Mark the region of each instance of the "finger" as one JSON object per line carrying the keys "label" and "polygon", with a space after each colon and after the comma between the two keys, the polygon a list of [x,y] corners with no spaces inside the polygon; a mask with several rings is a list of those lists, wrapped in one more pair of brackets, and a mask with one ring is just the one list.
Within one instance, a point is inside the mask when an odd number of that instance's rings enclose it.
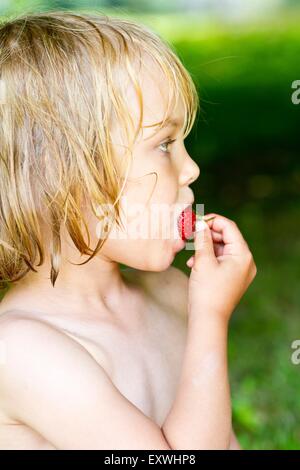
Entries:
{"label": "finger", "polygon": [[199,263],[203,263],[204,260],[214,260],[215,262],[215,257],[213,244],[213,240],[210,229],[206,222],[202,220],[197,220],[195,225],[194,240],[195,251],[194,256],[194,268],[198,269],[197,268]]}
{"label": "finger", "polygon": [[193,256],[187,260],[186,265],[191,268],[192,268],[192,267],[194,263],[194,256]]}
{"label": "finger", "polygon": [[212,237],[214,242],[218,243],[223,242],[223,238],[222,234],[213,230],[211,230]]}
{"label": "finger", "polygon": [[224,244],[218,243],[214,243],[214,249],[215,255],[218,259],[219,256],[223,256],[224,252]]}
{"label": "finger", "polygon": [[[214,248],[215,257],[219,258],[217,257],[223,256],[224,252],[224,245],[219,243],[215,243],[213,244]],[[192,257],[187,260],[186,265],[190,268],[192,268],[194,264],[194,258],[195,260],[194,254]]]}
{"label": "finger", "polygon": [[234,221],[223,216],[213,213],[205,215],[208,217],[215,216],[215,218],[207,222],[210,228],[215,232],[222,234],[223,244],[232,244],[236,243],[241,244],[246,244],[245,240],[239,229]]}

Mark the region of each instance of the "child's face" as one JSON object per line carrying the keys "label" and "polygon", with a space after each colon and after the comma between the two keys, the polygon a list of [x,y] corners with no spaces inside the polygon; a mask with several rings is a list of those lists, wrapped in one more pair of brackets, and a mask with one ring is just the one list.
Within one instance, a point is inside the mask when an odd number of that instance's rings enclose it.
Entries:
{"label": "child's face", "polygon": [[[193,202],[194,197],[189,185],[199,177],[200,171],[199,167],[186,151],[180,127],[169,126],[159,131],[155,127],[142,130],[133,149],[133,159],[129,174],[129,178],[121,199],[121,219],[125,228],[121,229],[114,225],[100,252],[109,259],[137,269],[149,271],[159,271],[167,269],[174,259],[175,253],[184,248],[185,244],[180,238],[177,227],[177,219],[182,210]],[[167,104],[167,83],[152,63],[150,69],[153,74],[153,79],[148,72],[140,75],[144,104],[143,126],[162,121]],[[128,97],[133,118],[138,122],[138,104],[136,96],[132,88],[128,88]],[[181,126],[183,120],[183,108],[181,104],[172,113],[172,118],[178,120]],[[113,143],[125,142],[117,125],[113,130]],[[120,147],[116,146],[116,157],[122,159],[123,153]],[[172,144],[164,144],[167,140],[176,139]],[[158,177],[155,187],[155,171]]]}

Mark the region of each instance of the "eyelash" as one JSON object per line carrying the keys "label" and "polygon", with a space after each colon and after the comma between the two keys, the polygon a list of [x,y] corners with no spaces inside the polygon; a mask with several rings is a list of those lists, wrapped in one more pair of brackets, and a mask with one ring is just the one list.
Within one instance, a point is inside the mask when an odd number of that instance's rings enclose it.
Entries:
{"label": "eyelash", "polygon": [[[159,147],[163,145],[169,145],[173,143],[173,141],[174,143],[176,139],[170,140],[172,139],[170,139],[166,141],[162,143],[161,143]],[[165,151],[161,150],[161,152],[165,154],[169,154],[170,153],[169,151]]]}

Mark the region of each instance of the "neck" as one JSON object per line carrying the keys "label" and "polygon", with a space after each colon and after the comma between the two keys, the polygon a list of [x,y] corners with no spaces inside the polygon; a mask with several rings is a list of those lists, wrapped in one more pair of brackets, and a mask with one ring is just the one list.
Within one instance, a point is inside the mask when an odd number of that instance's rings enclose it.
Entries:
{"label": "neck", "polygon": [[4,297],[2,311],[5,304],[12,304],[16,308],[23,310],[31,309],[48,313],[54,311],[67,313],[66,309],[73,316],[95,316],[103,314],[109,314],[113,315],[124,310],[125,302],[132,292],[131,286],[126,280],[117,262],[112,261],[100,252],[93,258],[85,264],[77,265],[70,263],[82,263],[84,259],[72,243],[63,243],[60,270],[54,288],[50,280],[50,273],[51,265],[49,256],[46,256],[45,261],[42,266],[36,268],[37,272],[30,271],[19,281],[15,283]]}

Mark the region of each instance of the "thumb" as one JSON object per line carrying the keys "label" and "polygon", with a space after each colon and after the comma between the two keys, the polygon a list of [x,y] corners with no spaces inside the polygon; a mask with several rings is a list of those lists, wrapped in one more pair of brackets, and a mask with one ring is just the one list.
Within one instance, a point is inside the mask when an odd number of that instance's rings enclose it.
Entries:
{"label": "thumb", "polygon": [[210,260],[215,259],[215,255],[214,250],[213,241],[210,229],[207,223],[203,220],[197,220],[195,226],[194,244],[195,248],[194,259],[194,266],[195,268],[201,259],[202,261],[206,260]]}

